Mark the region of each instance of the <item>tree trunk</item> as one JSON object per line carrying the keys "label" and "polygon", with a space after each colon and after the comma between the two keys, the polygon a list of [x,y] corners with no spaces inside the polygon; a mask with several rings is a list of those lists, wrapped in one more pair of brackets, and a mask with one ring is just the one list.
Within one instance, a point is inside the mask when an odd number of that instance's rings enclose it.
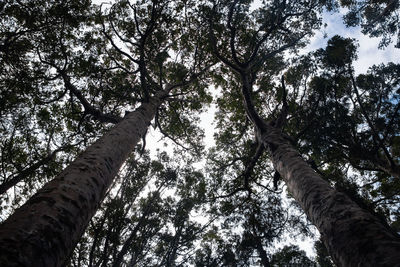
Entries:
{"label": "tree trunk", "polygon": [[114,178],[125,160],[134,149],[140,139],[147,129],[154,116],[163,96],[167,92],[163,92],[158,96],[153,98],[148,102],[143,104],[133,112],[128,114],[123,120],[102,137],[89,147],[73,162],[53,180],[48,183],[10,216],[0,227],[0,266],[60,266],[64,264],[72,252],[90,220],[99,206]]}
{"label": "tree trunk", "polygon": [[269,149],[274,166],[285,182],[289,191],[305,212],[312,223],[317,227],[330,254],[337,266],[384,266],[391,267],[400,265],[400,237],[389,227],[383,224],[375,217],[367,211],[361,208],[346,195],[335,190],[310,167],[284,137],[279,130],[266,124],[266,132],[259,131],[258,135],[264,146]]}
{"label": "tree trunk", "polygon": [[262,263],[263,267],[271,267],[271,266],[267,253],[263,247],[261,238],[259,236],[255,235],[254,236],[256,243],[256,248],[258,253],[261,260],[261,265]]}

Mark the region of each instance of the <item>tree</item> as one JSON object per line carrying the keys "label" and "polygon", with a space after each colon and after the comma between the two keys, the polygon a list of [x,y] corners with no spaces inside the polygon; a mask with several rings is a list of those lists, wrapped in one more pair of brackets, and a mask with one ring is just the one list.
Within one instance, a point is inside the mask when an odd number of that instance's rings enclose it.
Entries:
{"label": "tree", "polygon": [[[297,3],[292,4],[271,2],[262,10],[266,13],[255,14],[275,14],[270,21],[261,20],[257,21],[257,15],[253,20],[243,21],[244,14],[249,9],[245,4],[236,2],[226,5],[215,5],[210,22],[210,42],[216,57],[234,72],[233,78],[238,80],[245,113],[254,127],[257,140],[260,146],[266,148],[276,170],[286,185],[292,196],[298,201],[310,220],[318,229],[327,248],[335,263],[340,266],[349,266],[368,265],[372,262],[378,262],[384,266],[396,265],[399,260],[397,252],[400,248],[400,239],[397,233],[385,226],[381,221],[365,210],[361,208],[346,195],[335,190],[309,166],[290,142],[290,138],[283,133],[288,109],[287,91],[283,77],[281,82],[282,98],[282,108],[277,118],[266,120],[261,117],[263,109],[258,112],[256,103],[260,103],[262,92],[253,90],[253,86],[262,73],[262,64],[280,52],[290,47],[296,47],[301,39],[310,32],[315,24],[310,8],[317,8],[319,3],[315,2],[302,5]],[[301,15],[307,16],[306,23],[302,24],[302,29],[296,23],[297,19],[301,19]],[[216,26],[216,18],[226,21],[226,29],[220,24]],[[294,26],[286,28],[288,23],[297,25],[294,33]],[[280,35],[281,28],[285,35]],[[216,32],[220,34],[217,39]]]}
{"label": "tree", "polygon": [[[56,43],[51,43],[54,39],[37,44],[37,57],[42,67],[57,75],[52,79],[60,79],[63,83],[66,91],[70,93],[72,99],[76,98],[84,110],[83,114],[92,116],[100,122],[119,123],[91,145],[66,168],[50,182],[45,185],[21,207],[3,223],[0,230],[1,252],[0,263],[5,266],[30,265],[34,262],[39,266],[56,266],[64,264],[108,190],[120,167],[145,134],[154,117],[162,118],[169,112],[178,112],[169,106],[160,111],[161,104],[168,98],[175,99],[175,103],[181,103],[180,95],[192,94],[193,100],[185,110],[201,110],[201,101],[208,100],[198,79],[199,75],[207,68],[207,59],[199,62],[197,57],[202,54],[198,42],[194,41],[192,47],[180,45],[191,41],[191,27],[180,29],[182,8],[171,9],[168,2],[145,2],[132,5],[124,0],[113,5],[109,14],[110,22],[106,24],[101,13],[90,11],[92,18],[88,23],[99,22],[101,35],[88,36],[75,28],[74,32],[83,39],[76,39],[72,34],[64,37],[63,32],[55,32]],[[113,112],[103,111],[111,108],[115,100],[108,90],[101,90],[99,108],[95,107],[98,90],[97,86],[107,79],[112,80],[102,85],[108,88],[119,87],[124,79],[133,95],[124,99],[118,98]],[[188,128],[189,122],[175,122],[181,118],[178,116],[173,119],[160,121],[156,118],[157,126],[164,129],[173,123],[177,124],[164,133],[171,136],[186,137],[187,131],[180,133],[182,125]],[[93,103],[87,100],[88,96],[79,89],[72,79],[86,79],[88,74],[97,75],[91,71],[99,70],[100,77],[88,83],[86,92],[93,93]],[[122,118],[117,117],[119,101],[134,106],[135,110]],[[95,51],[99,57],[95,60],[94,54],[84,55],[73,43],[77,43]],[[132,55],[117,45],[114,38],[124,41]],[[172,51],[180,55],[175,62],[167,59]],[[107,39],[110,45],[102,48],[96,41]],[[196,80],[196,91],[188,86]],[[123,15],[131,15],[129,23],[125,21]],[[182,62],[191,62],[191,68],[186,68]],[[96,24],[89,24],[94,32],[98,29]],[[196,136],[195,128],[191,127],[192,139]],[[138,88],[131,84],[139,81]],[[65,22],[64,27],[72,27]],[[111,19],[122,19],[118,22]],[[111,105],[106,105],[108,100]]]}
{"label": "tree", "polygon": [[297,246],[292,245],[290,246],[286,246],[284,247],[279,251],[273,255],[272,260],[272,265],[270,266],[285,266],[292,267],[299,266],[297,267],[304,266],[317,266],[315,262],[309,259],[306,255],[304,251],[300,250]]}
{"label": "tree", "polygon": [[[313,128],[298,124],[296,126],[303,129],[302,135],[307,135],[306,139],[314,137],[315,142],[311,147],[319,146],[320,154],[316,148],[314,154],[324,155],[324,159],[318,161],[332,162],[332,155],[340,155],[346,161],[350,162],[353,167],[360,170],[381,172],[394,177],[400,177],[396,148],[396,135],[398,131],[397,115],[399,108],[395,89],[398,83],[399,66],[391,63],[386,66],[373,66],[368,73],[355,77],[352,63],[356,56],[356,48],[351,39],[345,39],[335,35],[328,43],[327,48],[318,50],[313,60],[321,72],[319,76],[314,76],[310,82],[311,93],[303,99],[310,99],[310,104],[300,105],[297,111],[312,120]],[[297,122],[301,121],[300,116],[293,116]],[[322,148],[324,141],[329,148]],[[309,108],[315,105],[319,108]]]}
{"label": "tree", "polygon": [[356,202],[363,207],[393,223],[397,221],[396,213],[397,209],[395,204],[398,200],[398,180],[399,158],[397,152],[397,122],[399,107],[397,99],[396,89],[398,82],[398,65],[391,63],[386,65],[374,66],[366,74],[354,75],[351,64],[356,56],[356,47],[352,40],[336,36],[329,40],[327,49],[321,49],[313,55],[307,55],[306,59],[313,64],[309,68],[315,68],[314,74],[310,75],[307,71],[298,76],[304,69],[303,63],[292,69],[287,77],[290,83],[296,79],[302,79],[301,75],[307,76],[309,80],[308,86],[304,90],[302,101],[290,114],[290,135],[294,136],[301,152],[307,156],[313,167],[319,173],[340,191],[345,192]]}
{"label": "tree", "polygon": [[376,0],[368,1],[340,0],[340,5],[349,9],[344,18],[346,25],[351,26],[355,26],[359,25],[363,28],[363,33],[373,37],[382,37],[379,47],[383,48],[387,46],[391,43],[392,35],[397,35],[397,39],[395,45],[396,48],[400,48],[400,37],[398,11],[399,13],[399,1],[395,0],[377,1]]}

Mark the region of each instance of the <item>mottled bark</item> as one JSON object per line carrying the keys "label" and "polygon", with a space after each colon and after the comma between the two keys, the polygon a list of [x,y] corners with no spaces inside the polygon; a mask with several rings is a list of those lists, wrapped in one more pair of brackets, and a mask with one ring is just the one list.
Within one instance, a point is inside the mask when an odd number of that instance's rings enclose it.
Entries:
{"label": "mottled bark", "polygon": [[385,266],[389,267],[400,266],[400,236],[367,211],[361,208],[346,195],[335,190],[310,167],[284,137],[279,130],[271,126],[266,126],[267,130],[258,134],[260,139],[270,152],[274,166],[285,182],[289,191],[298,202],[306,213],[311,222],[317,227],[328,250],[335,263],[339,266]]}
{"label": "mottled bark", "polygon": [[135,111],[127,115],[123,120],[92,145],[52,181],[48,183],[37,193],[32,197],[0,226],[0,266],[62,266],[68,258],[100,204],[119,169],[145,132],[154,116],[161,101],[159,97],[151,99],[148,103],[144,103]]}

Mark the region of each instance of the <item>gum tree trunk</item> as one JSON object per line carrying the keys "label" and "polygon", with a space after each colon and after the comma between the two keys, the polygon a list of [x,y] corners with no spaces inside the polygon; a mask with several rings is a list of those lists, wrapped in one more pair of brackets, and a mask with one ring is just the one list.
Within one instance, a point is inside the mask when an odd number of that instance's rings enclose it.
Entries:
{"label": "gum tree trunk", "polygon": [[266,126],[266,131],[259,133],[259,137],[265,147],[269,149],[274,166],[286,184],[290,193],[298,202],[306,213],[310,221],[317,227],[330,254],[337,266],[385,266],[389,267],[400,266],[400,237],[389,227],[385,225],[369,212],[361,208],[346,195],[335,190],[310,167],[277,129],[271,126]]}
{"label": "gum tree trunk", "polygon": [[0,266],[61,266],[65,263],[103,199],[108,189],[121,166],[147,129],[161,102],[161,95],[143,104],[133,112],[128,114],[123,120],[88,148],[73,162],[53,180],[48,183],[10,216],[0,227]]}

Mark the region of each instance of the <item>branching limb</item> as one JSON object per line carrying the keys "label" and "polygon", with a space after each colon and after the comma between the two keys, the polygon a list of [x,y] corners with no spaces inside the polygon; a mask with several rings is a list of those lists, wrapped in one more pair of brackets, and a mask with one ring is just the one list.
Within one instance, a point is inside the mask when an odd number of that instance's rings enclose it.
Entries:
{"label": "branching limb", "polygon": [[56,154],[67,149],[71,145],[67,145],[62,147],[58,148],[51,152],[45,157],[36,162],[30,166],[26,168],[21,171],[16,175],[11,178],[8,179],[0,185],[0,195],[4,194],[7,190],[16,185],[20,182],[22,181],[36,171],[41,167],[52,161],[56,156]]}
{"label": "branching limb", "polygon": [[163,135],[172,141],[177,145],[187,151],[191,150],[183,145],[173,137],[168,134],[168,133],[164,131],[159,121],[159,116],[158,114],[155,118],[155,124],[156,126]]}
{"label": "branching limb", "polygon": [[356,95],[357,101],[360,107],[362,113],[366,120],[368,125],[371,129],[374,141],[377,143],[384,153],[386,158],[390,164],[391,167],[395,167],[396,165],[391,155],[384,144],[382,139],[381,139],[374,126],[366,111],[361,99],[355,79],[353,73],[352,69],[349,65],[349,72],[353,88]]}
{"label": "branching limb", "polygon": [[258,182],[255,182],[255,184],[268,191],[272,193],[275,193],[279,194],[283,191],[272,190],[267,186],[262,184]]}
{"label": "branching limb", "polygon": [[251,68],[257,65],[261,65],[263,63],[268,59],[269,59],[282,52],[291,47],[292,47],[297,44],[300,40],[304,38],[307,34],[305,33],[299,37],[284,45],[283,45],[271,52],[267,53],[259,58],[258,59],[256,58],[253,59],[248,62],[250,68]]}
{"label": "branching limb", "polygon": [[213,16],[210,16],[209,21],[209,39],[212,47],[212,51],[218,59],[235,71],[238,72],[242,71],[241,70],[241,68],[229,60],[221,54],[217,46],[217,40],[215,36],[214,29]]}
{"label": "branching limb", "polygon": [[[137,64],[140,62],[138,60],[133,58],[130,54],[127,53],[117,46],[111,36],[107,33],[104,21],[102,20],[101,19],[102,27],[102,32],[106,38],[107,38],[112,46],[117,52],[126,57],[131,61]],[[117,35],[118,37],[118,34],[116,30],[113,25],[112,23],[111,25],[113,30]]]}
{"label": "branching limb", "polygon": [[224,198],[228,198],[233,196],[240,192],[245,191],[249,192],[251,194],[252,192],[250,188],[240,187],[238,188],[237,188],[233,191],[232,192],[225,195],[220,195],[215,197],[210,200],[210,202],[213,202],[218,199]]}
{"label": "branching limb", "polygon": [[67,59],[67,55],[63,49],[64,58],[65,56],[64,64],[63,68],[58,67],[55,63],[49,62],[42,58],[40,53],[37,48],[37,51],[40,61],[56,69],[58,74],[62,77],[66,90],[58,97],[55,99],[61,99],[66,93],[68,91],[73,95],[77,97],[80,102],[83,106],[86,113],[92,115],[93,117],[101,122],[106,122],[116,124],[123,119],[112,114],[106,114],[95,108],[87,101],[83,95],[71,82],[69,77],[66,73],[67,64],[68,60]]}
{"label": "branching limb", "polygon": [[60,71],[64,81],[65,87],[75,96],[76,96],[84,108],[86,113],[92,115],[93,117],[101,122],[104,122],[116,124],[122,120],[122,118],[114,115],[112,114],[106,114],[93,107],[85,98],[81,92],[70,82],[70,78],[68,77],[64,71],[58,70]]}

